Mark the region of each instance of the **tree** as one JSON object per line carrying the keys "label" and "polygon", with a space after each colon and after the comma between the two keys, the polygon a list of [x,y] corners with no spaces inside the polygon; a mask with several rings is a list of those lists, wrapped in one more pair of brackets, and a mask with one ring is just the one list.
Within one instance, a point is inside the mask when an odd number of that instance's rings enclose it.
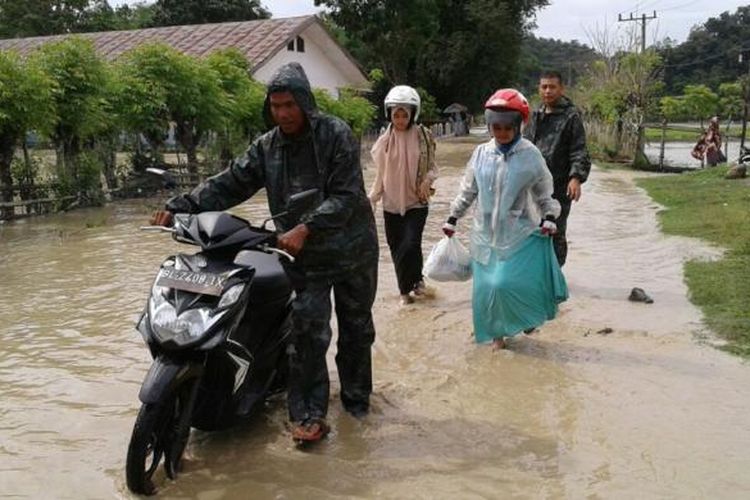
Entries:
{"label": "tree", "polygon": [[157,0],[155,4],[155,10],[153,22],[153,26],[163,26],[197,24],[252,20],[269,18],[270,14],[261,4],[260,0]]}
{"label": "tree", "polygon": [[665,96],[660,99],[659,104],[661,114],[667,121],[672,121],[686,115],[687,111],[685,107],[684,99],[679,97]]}
{"label": "tree", "polygon": [[196,174],[198,165],[197,148],[206,131],[220,129],[223,118],[230,112],[227,97],[222,88],[219,74],[203,61],[188,56],[165,44],[144,44],[124,55],[120,74],[128,86],[120,97],[119,107],[124,115],[123,120],[133,132],[144,134],[154,150],[158,151],[169,128],[170,123],[174,125],[175,137],[186,153],[188,160],[188,171]]}
{"label": "tree", "polygon": [[712,116],[718,112],[719,98],[710,88],[705,85],[687,85],[684,89],[683,102],[684,108],[688,116],[693,119],[698,119],[703,129],[703,120]]}
{"label": "tree", "polygon": [[739,52],[743,48],[748,49],[747,41],[750,37],[750,6],[741,6],[732,15],[727,11],[714,18],[710,18],[702,25],[692,30],[686,41],[675,47],[666,47],[660,52],[665,62],[665,72],[664,79],[668,93],[677,94],[688,84],[702,83],[715,90],[722,82],[735,81],[747,70],[747,64],[737,64]]}
{"label": "tree", "polygon": [[319,109],[324,112],[338,117],[347,122],[356,136],[361,137],[364,132],[372,122],[377,108],[366,99],[358,96],[354,92],[343,89],[338,99],[334,99],[326,90],[320,89],[314,89],[313,92]]}
{"label": "tree", "polygon": [[[11,175],[11,164],[18,146],[25,138],[26,133],[30,130],[44,131],[45,126],[52,121],[54,110],[52,99],[53,82],[42,70],[35,59],[24,61],[14,52],[0,52],[0,202],[13,201],[13,179]],[[13,209],[2,209],[0,218],[9,218],[13,214]]]}
{"label": "tree", "polygon": [[721,114],[722,118],[730,122],[735,118],[741,115],[743,108],[743,101],[744,103],[742,84],[739,82],[727,82],[721,84],[718,89],[720,114]]}
{"label": "tree", "polygon": [[0,36],[7,38],[50,35],[86,31],[95,31],[101,28],[107,29],[111,24],[107,19],[113,15],[112,9],[106,0],[0,0]]}
{"label": "tree", "polygon": [[594,49],[575,40],[568,42],[553,39],[539,38],[530,33],[523,37],[519,63],[519,86],[528,96],[536,91],[539,76],[542,71],[549,70],[557,70],[563,75],[566,87],[573,87],[591,65],[600,57]]}
{"label": "tree", "polygon": [[587,133],[591,139],[590,144],[601,147],[609,156],[619,156],[622,152],[633,158],[633,165],[644,166],[649,162],[644,153],[644,124],[647,116],[653,116],[659,113],[659,98],[663,91],[661,56],[651,48],[643,52],[637,51],[639,39],[636,32],[632,30],[614,36],[609,29],[596,26],[586,32],[593,46],[600,55],[600,59],[594,62],[576,87],[571,92],[575,101],[584,112],[584,119],[588,121]]}
{"label": "tree", "polygon": [[518,58],[522,36],[530,26],[529,18],[538,8],[547,4],[549,0],[417,0],[406,2],[398,0],[315,0],[316,5],[328,7],[327,16],[339,29],[332,30],[343,44],[370,70],[377,68],[383,71],[386,82],[390,85],[407,83],[423,87],[443,105],[459,100],[475,108],[481,105],[488,94],[499,86],[512,84],[518,77]]}
{"label": "tree", "polygon": [[115,30],[123,30],[145,28],[154,26],[154,19],[156,12],[156,4],[148,4],[141,2],[134,5],[129,5],[125,4],[121,5],[115,10],[114,17]]}
{"label": "tree", "polygon": [[393,84],[404,84],[412,80],[416,68],[417,56],[423,51],[426,44],[433,38],[440,28],[437,17],[436,0],[414,0],[406,2],[399,0],[315,0],[315,5],[329,7],[327,15],[346,35],[345,44],[368,69],[380,68],[389,82]]}
{"label": "tree", "polygon": [[58,171],[57,175],[63,192],[68,194],[96,189],[99,179],[99,172],[94,171],[90,162],[79,163],[85,142],[107,127],[110,117],[106,115],[105,96],[107,77],[105,63],[96,53],[92,41],[76,37],[72,37],[59,42],[45,44],[39,49],[38,57],[42,68],[54,82],[52,97],[54,105],[56,119],[52,125],[51,137],[56,146]]}
{"label": "tree", "polygon": [[244,149],[252,138],[264,129],[265,125],[262,113],[266,90],[264,85],[254,80],[250,75],[248,62],[244,55],[236,48],[213,52],[206,60],[206,64],[219,75],[220,86],[227,99],[226,113],[221,119],[221,124],[216,131],[218,138],[219,157],[222,162],[230,160],[239,153],[239,148]]}

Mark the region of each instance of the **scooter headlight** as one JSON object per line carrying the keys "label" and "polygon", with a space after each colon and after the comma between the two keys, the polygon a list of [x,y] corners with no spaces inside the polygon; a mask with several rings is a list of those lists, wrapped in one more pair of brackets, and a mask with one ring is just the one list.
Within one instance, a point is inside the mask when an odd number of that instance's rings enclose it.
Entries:
{"label": "scooter headlight", "polygon": [[199,308],[189,309],[177,315],[174,306],[168,301],[169,288],[160,286],[154,285],[149,303],[149,313],[151,328],[158,339],[163,342],[169,340],[181,345],[195,341],[216,324],[224,315],[226,311],[222,311],[211,314],[213,310],[209,308]]}
{"label": "scooter headlight", "polygon": [[218,309],[222,309],[227,308],[237,302],[245,288],[243,284],[238,284],[231,287],[223,293],[218,305]]}
{"label": "scooter headlight", "polygon": [[197,339],[211,327],[216,322],[217,316],[210,317],[208,309],[204,308],[194,309],[190,309],[177,316],[173,307],[168,304],[164,304],[157,309],[151,319],[152,327],[155,332],[161,339],[165,340],[174,336],[176,341],[181,340],[188,342]]}

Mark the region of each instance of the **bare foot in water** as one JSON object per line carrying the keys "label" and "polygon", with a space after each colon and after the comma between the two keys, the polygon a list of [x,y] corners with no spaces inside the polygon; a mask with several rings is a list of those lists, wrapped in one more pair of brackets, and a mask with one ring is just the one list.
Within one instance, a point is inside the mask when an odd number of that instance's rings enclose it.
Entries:
{"label": "bare foot in water", "polygon": [[435,296],[435,292],[434,288],[427,286],[423,281],[419,281],[415,286],[413,292],[416,297],[421,298],[432,298]]}
{"label": "bare foot in water", "polygon": [[400,297],[399,301],[402,306],[405,306],[414,303],[414,298],[409,294],[402,294],[404,295],[400,295]]}
{"label": "bare foot in water", "polygon": [[504,338],[503,337],[499,337],[499,338],[494,339],[492,343],[492,347],[493,351],[496,351],[501,350],[506,348],[506,343]]}

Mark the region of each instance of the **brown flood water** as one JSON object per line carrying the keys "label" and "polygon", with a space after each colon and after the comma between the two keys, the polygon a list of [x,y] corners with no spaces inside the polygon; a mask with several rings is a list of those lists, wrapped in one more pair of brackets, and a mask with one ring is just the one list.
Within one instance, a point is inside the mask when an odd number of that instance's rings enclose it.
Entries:
{"label": "brown flood water", "polygon": [[[341,412],[334,366],[330,420],[335,428],[329,439],[308,453],[294,449],[286,432],[284,401],[272,401],[263,415],[231,431],[217,434],[193,432],[186,469],[175,483],[159,477],[160,497],[205,499],[446,498],[746,498],[750,489],[750,366],[714,348],[715,338],[703,328],[699,311],[687,301],[681,266],[686,258],[710,258],[720,253],[694,240],[664,236],[657,231],[656,206],[626,173],[595,170],[570,220],[570,256],[565,271],[572,295],[557,318],[530,336],[515,338],[507,351],[495,352],[471,340],[470,283],[435,284],[436,298],[398,307],[394,274],[382,231],[381,280],[374,312],[378,334],[374,349],[373,413],[361,423]],[[138,407],[137,393],[150,359],[133,325],[143,305],[155,270],[166,254],[183,248],[163,235],[137,232],[159,200],[121,202],[108,207],[0,225],[0,496],[11,498],[129,498],[123,477],[126,447]],[[434,244],[472,145],[446,142],[439,146],[444,165],[426,230],[425,253]],[[241,205],[235,212],[257,221],[266,213],[264,199]],[[626,301],[631,287],[642,286],[656,301],[651,306]],[[606,327],[614,331],[607,335],[596,333]]]}

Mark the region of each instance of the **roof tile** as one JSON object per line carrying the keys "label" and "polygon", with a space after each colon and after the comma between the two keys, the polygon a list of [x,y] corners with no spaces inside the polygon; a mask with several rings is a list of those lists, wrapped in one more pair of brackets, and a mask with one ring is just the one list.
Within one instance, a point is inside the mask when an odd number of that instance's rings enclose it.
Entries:
{"label": "roof tile", "polygon": [[[278,47],[301,29],[314,16],[300,16],[296,17],[238,22],[164,27],[134,30],[87,33],[78,35],[92,40],[97,50],[103,57],[112,60],[138,45],[149,42],[163,42],[186,54],[197,56],[205,56],[216,50],[229,47],[237,47],[247,58],[251,65],[258,65],[271,56]],[[73,35],[54,35],[56,36],[8,39],[0,40],[0,50],[15,50],[25,55],[46,43],[60,40]]]}

